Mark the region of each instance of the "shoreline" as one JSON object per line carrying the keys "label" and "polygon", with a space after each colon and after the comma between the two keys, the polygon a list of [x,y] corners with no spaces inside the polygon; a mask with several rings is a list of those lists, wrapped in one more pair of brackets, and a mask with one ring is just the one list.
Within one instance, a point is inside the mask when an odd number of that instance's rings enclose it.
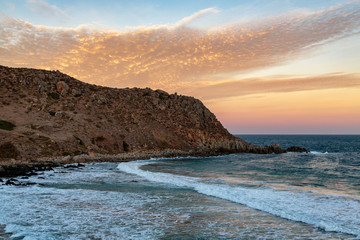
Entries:
{"label": "shoreline", "polygon": [[263,146],[265,147],[253,145],[253,148],[242,151],[226,151],[226,149],[210,150],[199,149],[197,150],[193,149],[187,151],[175,149],[155,150],[126,152],[115,154],[84,154],[73,156],[44,157],[28,160],[17,160],[13,159],[2,161],[0,161],[0,183],[2,182],[1,178],[8,178],[22,176],[27,176],[36,175],[36,171],[41,171],[50,170],[54,167],[62,166],[67,164],[99,162],[125,162],[139,160],[147,160],[151,158],[163,158],[190,157],[197,157],[225,155],[233,153],[269,154],[273,153],[277,154],[289,152],[309,152],[307,149],[296,146],[289,147],[285,150],[283,149],[278,145]]}
{"label": "shoreline", "polygon": [[226,154],[226,153],[202,151],[193,151],[195,150],[188,151],[169,149],[165,150],[159,150],[139,152],[127,152],[113,155],[107,154],[96,154],[93,156],[86,154],[71,156],[65,156],[41,158],[23,161],[13,159],[5,161],[0,161],[0,178],[7,178],[36,175],[36,171],[41,171],[52,170],[52,168],[62,166],[68,164],[76,164],[96,162],[126,162],[140,160],[147,160],[151,158],[183,157],[209,156],[214,156]]}

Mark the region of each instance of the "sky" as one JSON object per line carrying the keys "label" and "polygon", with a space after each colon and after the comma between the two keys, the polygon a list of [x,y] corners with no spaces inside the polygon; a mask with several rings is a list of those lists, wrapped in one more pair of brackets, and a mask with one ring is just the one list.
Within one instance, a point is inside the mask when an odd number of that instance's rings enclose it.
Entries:
{"label": "sky", "polygon": [[0,0],[0,65],[15,67],[27,67],[61,71],[85,82],[112,87],[147,87],[199,98],[217,117],[232,134],[360,134],[360,1],[319,0],[315,1],[299,0],[244,0],[230,1],[194,0],[170,1],[166,0],[150,1],[122,1],[110,0],[96,1]]}

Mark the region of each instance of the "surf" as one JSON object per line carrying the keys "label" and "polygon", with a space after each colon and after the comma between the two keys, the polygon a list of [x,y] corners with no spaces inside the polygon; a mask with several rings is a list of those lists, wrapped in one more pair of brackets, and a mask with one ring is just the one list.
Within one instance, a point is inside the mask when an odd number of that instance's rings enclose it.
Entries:
{"label": "surf", "polygon": [[214,183],[214,179],[195,177],[182,176],[169,173],[147,171],[142,169],[143,166],[153,163],[160,160],[155,160],[128,162],[121,163],[116,167],[120,171],[139,176],[149,181],[165,184],[171,187],[179,187],[191,189],[199,193],[231,201],[237,203],[290,220],[301,222],[320,228],[326,231],[340,232],[354,235],[360,238],[360,202],[350,196],[339,195],[333,194],[329,195],[318,192],[314,190],[284,189],[279,189],[268,187],[248,188],[241,186],[235,186],[224,183]]}

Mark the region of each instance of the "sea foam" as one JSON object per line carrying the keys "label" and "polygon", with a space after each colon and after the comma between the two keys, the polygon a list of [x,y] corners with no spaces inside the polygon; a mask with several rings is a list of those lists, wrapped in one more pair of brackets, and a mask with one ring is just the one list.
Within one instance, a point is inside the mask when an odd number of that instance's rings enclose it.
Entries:
{"label": "sea foam", "polygon": [[269,188],[248,188],[237,186],[232,186],[225,184],[221,184],[209,183],[212,179],[199,178],[176,175],[168,173],[153,172],[142,170],[141,167],[155,161],[137,161],[131,162],[120,163],[117,168],[121,171],[140,176],[150,181],[171,185],[172,186],[190,188],[200,193],[228,200],[284,218],[295,221],[303,222],[323,229],[329,231],[341,232],[351,234],[360,237],[360,201],[347,196],[327,195],[318,193],[315,191],[289,190],[284,190]]}

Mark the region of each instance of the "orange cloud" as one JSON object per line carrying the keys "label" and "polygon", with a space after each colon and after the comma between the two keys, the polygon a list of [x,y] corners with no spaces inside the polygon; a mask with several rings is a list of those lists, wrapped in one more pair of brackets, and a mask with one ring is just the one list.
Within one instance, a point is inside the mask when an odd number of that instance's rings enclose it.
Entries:
{"label": "orange cloud", "polygon": [[355,87],[360,87],[360,75],[354,74],[334,73],[319,76],[288,78],[267,79],[265,78],[254,78],[228,81],[219,83],[211,84],[207,82],[198,84],[189,89],[185,89],[185,92],[191,95],[195,94],[200,98],[204,100],[210,99],[234,97],[235,96],[242,96],[246,95],[267,93],[282,92],[289,92],[313,90],[318,90]]}
{"label": "orange cloud", "polygon": [[[11,66],[58,69],[83,81],[114,87],[125,87],[129,86],[161,88],[172,91],[183,89],[205,79],[210,75],[252,70],[265,67],[277,65],[293,59],[319,45],[354,34],[360,26],[360,8],[358,3],[352,3],[317,12],[264,19],[261,23],[251,22],[247,24],[237,24],[218,30],[209,31],[193,29],[180,24],[172,27],[161,27],[140,29],[130,32],[117,32],[88,30],[83,28],[73,29],[53,28],[33,25],[24,21],[5,16],[0,20],[0,64]],[[210,9],[189,18],[190,20],[215,10]],[[265,83],[259,82],[263,87]]]}

